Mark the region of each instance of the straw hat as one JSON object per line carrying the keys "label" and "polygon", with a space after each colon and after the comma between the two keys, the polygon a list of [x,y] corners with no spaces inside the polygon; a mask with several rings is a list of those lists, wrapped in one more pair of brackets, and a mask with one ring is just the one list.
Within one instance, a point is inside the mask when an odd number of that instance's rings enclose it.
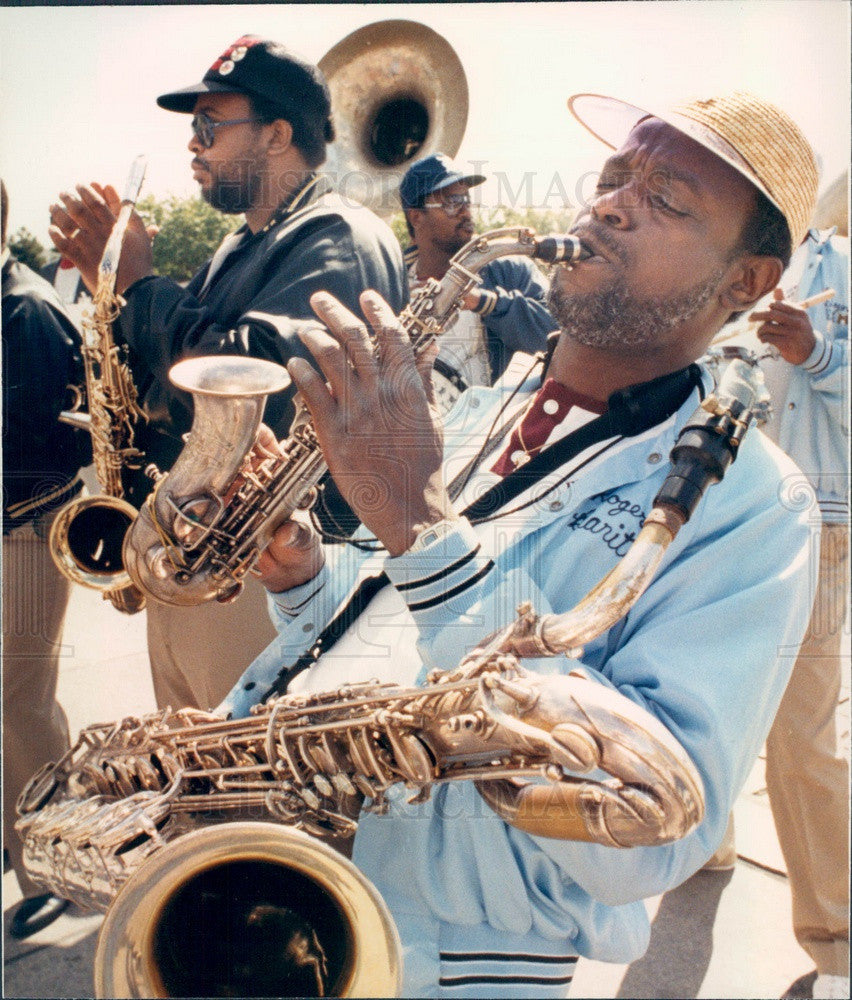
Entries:
{"label": "straw hat", "polygon": [[789,226],[793,250],[804,240],[815,207],[818,183],[818,168],[813,150],[799,127],[783,110],[763,99],[749,93],[735,92],[729,95],[697,100],[661,111],[648,111],[615,98],[585,93],[572,96],[568,102],[569,110],[590,132],[613,149],[619,148],[635,125],[645,118],[657,117],[683,132],[728,163],[752,183],[781,211]]}

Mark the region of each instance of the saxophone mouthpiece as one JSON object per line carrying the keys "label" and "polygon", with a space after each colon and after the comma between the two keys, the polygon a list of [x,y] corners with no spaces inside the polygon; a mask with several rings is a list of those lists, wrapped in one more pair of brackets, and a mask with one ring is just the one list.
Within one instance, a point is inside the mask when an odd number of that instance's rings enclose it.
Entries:
{"label": "saxophone mouthpiece", "polygon": [[593,256],[593,252],[582,243],[579,238],[569,235],[554,236],[544,237],[538,240],[535,257],[550,263],[570,263],[579,261]]}

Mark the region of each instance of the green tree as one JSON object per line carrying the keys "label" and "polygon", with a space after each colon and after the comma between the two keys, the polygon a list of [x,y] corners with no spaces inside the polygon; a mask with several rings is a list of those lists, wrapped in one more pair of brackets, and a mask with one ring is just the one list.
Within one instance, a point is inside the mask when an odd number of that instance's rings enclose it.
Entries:
{"label": "green tree", "polygon": [[147,224],[155,224],[160,228],[153,245],[154,272],[181,282],[187,281],[205,261],[209,259],[225,235],[239,227],[242,221],[241,217],[227,216],[213,209],[199,197],[181,199],[173,196],[160,200],[148,195],[137,203],[137,210]]}
{"label": "green tree", "polygon": [[477,233],[499,228],[520,226],[534,229],[539,236],[567,233],[575,213],[571,210],[558,210],[528,206],[521,208],[515,208],[502,206],[490,207],[483,206],[476,214],[474,221]]}
{"label": "green tree", "polygon": [[407,227],[404,215],[402,211],[398,211],[388,221],[393,232],[401,246],[405,248],[410,244],[411,239],[408,233]]}
{"label": "green tree", "polygon": [[17,260],[38,272],[46,264],[46,255],[44,247],[34,235],[25,227],[20,227],[11,237],[8,241],[8,247]]}

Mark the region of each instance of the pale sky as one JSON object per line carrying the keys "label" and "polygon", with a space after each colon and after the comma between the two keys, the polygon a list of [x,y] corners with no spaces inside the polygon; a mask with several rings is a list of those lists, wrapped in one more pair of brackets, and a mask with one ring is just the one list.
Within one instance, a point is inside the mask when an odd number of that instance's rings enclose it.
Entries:
{"label": "pale sky", "polygon": [[[777,102],[800,123],[824,162],[824,187],[847,166],[849,153],[850,6],[847,0],[675,0],[655,3],[347,4],[0,8],[0,168],[10,194],[10,233],[24,224],[47,246],[48,207],[62,189],[81,181],[111,182],[121,189],[134,155],[148,155],[148,172],[143,194],[190,196],[196,189],[189,170],[188,117],[159,110],[154,101],[160,93],[197,82],[219,53],[242,34],[253,33],[280,40],[315,61],[349,32],[374,21],[395,18],[421,21],[444,35],[464,64],[470,91],[470,114],[459,160],[486,164],[483,172],[501,172],[516,192],[529,171],[533,176],[522,189],[533,203],[557,209],[553,177],[572,194],[578,178],[600,166],[606,151],[567,114],[566,97],[581,90],[609,94],[652,108],[685,98],[745,88]],[[512,197],[493,180],[482,189],[485,204]]]}

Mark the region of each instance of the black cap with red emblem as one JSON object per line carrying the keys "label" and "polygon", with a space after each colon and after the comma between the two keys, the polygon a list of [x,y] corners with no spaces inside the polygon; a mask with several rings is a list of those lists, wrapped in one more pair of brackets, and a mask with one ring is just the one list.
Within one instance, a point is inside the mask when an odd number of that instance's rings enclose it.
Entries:
{"label": "black cap with red emblem", "polygon": [[326,143],[334,139],[329,89],[319,68],[277,42],[248,35],[237,40],[220,55],[208,70],[200,83],[157,97],[157,104],[164,109],[181,113],[192,113],[199,95],[209,93],[241,93],[268,101],[280,111],[281,117],[290,121],[296,118],[309,130],[318,132]]}

